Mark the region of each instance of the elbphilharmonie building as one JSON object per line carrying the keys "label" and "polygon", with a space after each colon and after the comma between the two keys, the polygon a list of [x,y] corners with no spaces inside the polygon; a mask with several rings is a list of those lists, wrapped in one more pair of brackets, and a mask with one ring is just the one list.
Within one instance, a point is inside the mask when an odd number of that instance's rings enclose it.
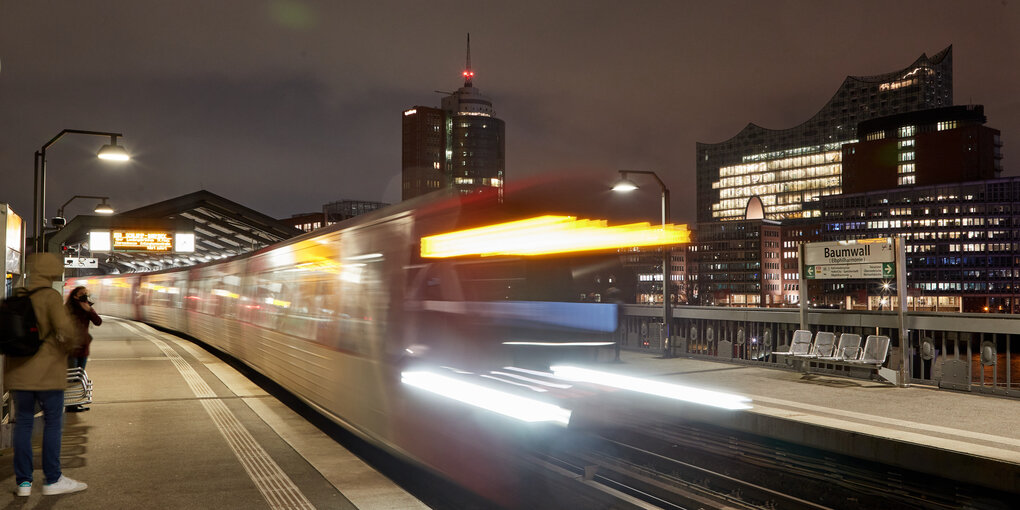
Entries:
{"label": "elbphilharmonie building", "polygon": [[819,198],[842,193],[842,145],[857,142],[857,127],[861,121],[898,114],[953,105],[952,46],[930,57],[923,54],[911,64],[901,69],[876,76],[848,76],[825,105],[813,116],[801,124],[787,129],[769,129],[751,123],[730,139],[717,143],[698,143],[696,152],[698,223],[748,219],[748,205],[755,196],[760,200],[761,208],[755,207],[758,218],[776,220],[821,217]]}

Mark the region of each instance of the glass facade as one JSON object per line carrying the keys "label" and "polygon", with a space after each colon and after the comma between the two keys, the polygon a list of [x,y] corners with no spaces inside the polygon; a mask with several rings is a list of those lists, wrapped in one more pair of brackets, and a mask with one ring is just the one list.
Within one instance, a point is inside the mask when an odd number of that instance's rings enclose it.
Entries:
{"label": "glass facade", "polygon": [[[841,163],[839,153],[843,144],[857,142],[857,123],[875,118],[953,104],[952,81],[952,52],[950,47],[929,58],[924,54],[910,65],[898,71],[874,76],[848,76],[826,105],[809,120],[791,129],[773,130],[750,124],[731,139],[718,143],[697,143],[697,158],[698,222],[743,219],[743,211],[751,196],[760,196],[769,220],[817,217],[821,213],[817,203],[821,198],[841,192]],[[865,135],[867,139],[878,139],[885,136],[884,132]]]}

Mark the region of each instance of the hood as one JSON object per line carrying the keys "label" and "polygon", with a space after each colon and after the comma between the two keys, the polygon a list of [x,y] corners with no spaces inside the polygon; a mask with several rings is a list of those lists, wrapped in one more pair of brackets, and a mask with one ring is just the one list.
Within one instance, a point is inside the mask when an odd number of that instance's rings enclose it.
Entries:
{"label": "hood", "polygon": [[51,286],[54,281],[58,281],[62,279],[64,270],[63,261],[58,255],[51,253],[35,253],[27,256],[26,261],[26,268],[28,275],[28,281],[26,287],[30,289],[34,288]]}

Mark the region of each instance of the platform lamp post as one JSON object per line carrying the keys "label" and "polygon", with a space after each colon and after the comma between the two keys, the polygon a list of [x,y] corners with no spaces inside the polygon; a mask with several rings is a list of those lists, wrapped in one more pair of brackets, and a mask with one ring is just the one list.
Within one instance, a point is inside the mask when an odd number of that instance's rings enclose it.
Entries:
{"label": "platform lamp post", "polygon": [[[671,278],[671,251],[665,244],[662,248],[663,306],[663,326],[665,339],[669,344],[669,349],[665,352],[666,357],[673,357],[675,348],[670,334],[672,318],[669,290]],[[661,205],[663,230],[669,222],[669,190],[661,179],[652,171],[628,170],[619,170],[620,179],[611,190],[621,192],[629,192],[639,188],[632,180],[628,179],[628,175],[633,174],[651,175],[661,188],[662,205]]]}
{"label": "platform lamp post", "polygon": [[96,154],[98,158],[111,161],[121,162],[128,161],[130,157],[126,150],[117,144],[117,139],[124,136],[120,133],[68,129],[64,129],[41,147],[35,154],[34,198],[33,231],[35,243],[35,251],[39,253],[45,251],[45,244],[43,237],[45,218],[46,174],[46,150],[67,134],[76,134],[109,137],[110,143],[103,145]]}
{"label": "platform lamp post", "polygon": [[64,209],[73,201],[79,198],[96,199],[102,201],[93,208],[94,214],[107,215],[112,215],[115,211],[107,202],[110,197],[103,196],[81,195],[74,195],[59,208],[57,212],[57,217],[53,218],[54,222],[54,226],[64,226],[56,223],[58,219],[61,222],[65,222]]}

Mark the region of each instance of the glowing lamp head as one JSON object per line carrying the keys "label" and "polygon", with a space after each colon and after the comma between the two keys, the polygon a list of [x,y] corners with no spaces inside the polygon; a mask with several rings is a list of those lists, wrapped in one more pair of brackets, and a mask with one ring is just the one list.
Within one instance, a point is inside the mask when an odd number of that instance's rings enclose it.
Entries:
{"label": "glowing lamp head", "polygon": [[107,204],[105,199],[94,208],[94,213],[98,214],[107,215],[113,214],[115,211],[111,206]]}
{"label": "glowing lamp head", "polygon": [[107,144],[101,147],[97,154],[98,158],[111,161],[117,161],[122,162],[130,160],[130,157],[126,150],[121,146],[117,145],[116,137],[111,137],[111,144]]}
{"label": "glowing lamp head", "polygon": [[638,186],[634,182],[630,180],[623,176],[612,188],[613,191],[622,192],[629,192],[638,189]]}
{"label": "glowing lamp head", "polygon": [[468,79],[473,78],[474,74],[474,72],[470,70],[466,70],[462,72],[464,78]]}

